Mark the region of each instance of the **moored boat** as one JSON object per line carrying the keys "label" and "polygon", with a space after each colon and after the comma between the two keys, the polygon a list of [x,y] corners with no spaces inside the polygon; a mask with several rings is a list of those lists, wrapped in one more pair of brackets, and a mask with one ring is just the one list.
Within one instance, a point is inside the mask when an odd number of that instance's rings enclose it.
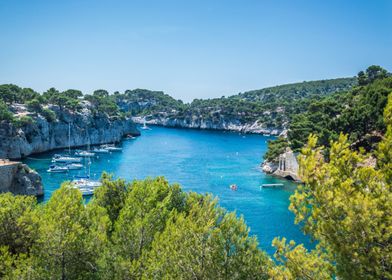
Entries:
{"label": "moored boat", "polygon": [[70,163],[65,166],[70,170],[76,170],[81,169],[83,168],[83,164],[77,163]]}
{"label": "moored boat", "polygon": [[51,165],[47,171],[47,172],[52,173],[63,173],[68,172],[68,168],[64,166],[52,165]]}
{"label": "moored boat", "polygon": [[110,152],[117,151],[122,151],[122,148],[107,144],[108,145],[102,145],[101,148],[106,150]]}
{"label": "moored boat", "polygon": [[87,151],[76,151],[75,154],[75,156],[84,157],[91,157],[95,156],[95,153]]}
{"label": "moored boat", "polygon": [[57,154],[53,156],[52,162],[63,163],[80,163],[82,159],[78,157],[75,157],[60,155]]}
{"label": "moored boat", "polygon": [[109,150],[102,148],[94,148],[92,151],[92,152],[97,153],[109,153]]}

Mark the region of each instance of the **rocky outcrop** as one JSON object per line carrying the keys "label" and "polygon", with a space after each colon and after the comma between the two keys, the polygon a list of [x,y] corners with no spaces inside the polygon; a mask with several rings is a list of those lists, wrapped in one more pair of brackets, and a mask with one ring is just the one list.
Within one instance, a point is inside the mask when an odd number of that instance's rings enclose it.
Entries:
{"label": "rocky outcrop", "polygon": [[31,169],[26,165],[19,162],[0,161],[0,193],[9,192],[20,195],[30,195],[39,196],[43,195],[43,189],[40,175],[35,171]]}
{"label": "rocky outcrop", "polygon": [[70,143],[71,147],[75,147],[79,146],[109,143],[120,141],[123,136],[128,134],[133,135],[139,135],[140,133],[130,118],[109,117],[104,114],[94,114],[87,104],[84,104],[84,108],[80,111],[74,112],[67,110],[61,110],[56,106],[50,106],[49,109],[53,110],[56,114],[56,120],[51,122],[38,114],[33,116],[33,122],[29,124],[25,124],[21,127],[17,127],[12,123],[4,121],[0,123],[0,158],[20,159],[31,154],[43,152],[55,149],[68,147],[69,141],[68,133],[70,125]]}
{"label": "rocky outcrop", "polygon": [[286,148],[286,151],[283,153],[273,162],[264,161],[262,165],[262,169],[265,173],[270,174],[290,180],[300,182],[299,171],[299,167],[296,155],[290,148]]}
{"label": "rocky outcrop", "polygon": [[282,133],[282,129],[268,128],[264,126],[261,122],[257,121],[250,123],[243,123],[238,120],[233,119],[227,120],[222,118],[216,119],[206,119],[195,116],[191,116],[186,118],[177,118],[161,116],[155,116],[153,117],[149,116],[147,117],[133,117],[132,120],[136,123],[142,124],[145,123],[151,125],[157,125],[166,127],[187,128],[198,129],[219,130],[223,130],[234,131],[242,133],[249,133],[271,135],[277,136]]}

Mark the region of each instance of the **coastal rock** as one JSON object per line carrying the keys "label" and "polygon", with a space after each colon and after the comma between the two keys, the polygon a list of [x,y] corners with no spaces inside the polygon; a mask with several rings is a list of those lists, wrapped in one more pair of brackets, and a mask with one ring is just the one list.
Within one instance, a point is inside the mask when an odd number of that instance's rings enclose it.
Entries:
{"label": "coastal rock", "polygon": [[282,131],[281,129],[273,128],[269,128],[265,127],[263,123],[256,121],[252,123],[243,123],[238,120],[234,119],[230,119],[218,118],[214,120],[208,119],[204,119],[200,117],[194,115],[183,118],[174,118],[166,116],[166,114],[161,114],[158,116],[134,117],[131,119],[136,123],[142,124],[145,123],[151,125],[157,125],[167,127],[188,128],[197,129],[220,130],[225,130],[238,132],[243,133],[262,134],[267,135],[271,135],[275,136],[279,135]]}
{"label": "coastal rock", "polygon": [[262,165],[262,169],[265,173],[270,174],[293,181],[300,182],[301,180],[299,176],[299,167],[296,155],[290,148],[287,148],[285,152],[280,155],[274,162],[264,161]]}
{"label": "coastal rock", "polygon": [[104,114],[93,114],[91,110],[87,107],[79,112],[74,112],[67,110],[60,110],[56,105],[49,108],[56,113],[56,121],[50,122],[45,118],[39,115],[33,116],[33,123],[29,124],[25,124],[21,127],[17,127],[12,123],[4,121],[0,123],[0,158],[4,158],[17,159],[25,157],[31,154],[43,152],[55,149],[68,147],[68,138],[69,124],[71,128],[70,131],[71,139],[70,143],[71,147],[83,146],[89,144],[93,145],[116,142],[120,141],[123,136],[128,134],[133,135],[140,135],[133,121],[127,118],[121,119],[117,117],[111,118]]}
{"label": "coastal rock", "polygon": [[30,195],[39,196],[43,195],[43,189],[40,175],[35,171],[31,169],[25,164],[18,162],[4,161],[0,161],[0,193],[6,192],[10,192],[14,194],[21,195]]}

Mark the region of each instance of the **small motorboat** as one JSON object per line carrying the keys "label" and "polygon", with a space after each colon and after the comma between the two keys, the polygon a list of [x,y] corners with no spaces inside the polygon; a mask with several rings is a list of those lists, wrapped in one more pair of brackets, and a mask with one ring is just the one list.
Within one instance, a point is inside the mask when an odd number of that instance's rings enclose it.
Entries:
{"label": "small motorboat", "polygon": [[78,170],[83,168],[83,164],[75,163],[70,163],[65,166],[69,169],[67,170]]}
{"label": "small motorboat", "polygon": [[110,145],[106,144],[108,145],[102,145],[101,148],[106,150],[110,152],[121,151],[122,151],[122,148],[114,146],[115,145]]}
{"label": "small motorboat", "polygon": [[82,159],[78,157],[65,156],[56,154],[56,155],[53,156],[52,161],[52,162],[61,163],[80,163]]}
{"label": "small motorboat", "polygon": [[127,135],[126,138],[132,140],[136,139],[137,138],[131,135]]}
{"label": "small motorboat", "polygon": [[92,151],[92,152],[97,153],[109,153],[109,150],[102,148],[94,148]]}
{"label": "small motorboat", "polygon": [[75,156],[84,157],[91,157],[95,156],[95,153],[87,151],[76,151],[75,154]]}
{"label": "small motorboat", "polygon": [[71,182],[77,187],[80,188],[95,188],[100,186],[103,184],[99,181],[97,181],[86,178],[79,178],[81,179],[76,179]]}
{"label": "small motorboat", "polygon": [[94,194],[94,190],[96,189],[89,187],[83,187],[82,185],[82,187],[74,185],[73,188],[77,189],[81,191],[83,196],[90,196]]}
{"label": "small motorboat", "polygon": [[47,172],[52,173],[63,173],[68,172],[68,168],[64,166],[52,165],[51,165],[47,171]]}
{"label": "small motorboat", "polygon": [[238,190],[238,186],[236,184],[232,184],[231,186],[230,184],[230,189],[233,191],[237,191]]}

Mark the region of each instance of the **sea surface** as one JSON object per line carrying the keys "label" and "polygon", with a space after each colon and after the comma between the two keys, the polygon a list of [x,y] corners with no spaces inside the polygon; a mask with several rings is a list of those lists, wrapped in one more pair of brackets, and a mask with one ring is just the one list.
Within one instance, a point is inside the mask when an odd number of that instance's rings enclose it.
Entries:
{"label": "sea surface", "polygon": [[[252,235],[257,235],[261,248],[273,255],[274,249],[271,245],[273,238],[279,236],[294,240],[298,243],[304,243],[306,247],[312,247],[307,236],[303,235],[298,226],[294,224],[294,215],[288,210],[289,198],[296,186],[294,183],[272,177],[261,172],[259,167],[263,156],[267,149],[267,141],[273,138],[259,135],[242,135],[237,133],[155,127],[150,130],[142,130],[142,135],[134,140],[127,139],[122,142],[123,151],[99,155],[99,158],[93,158],[91,164],[91,176],[98,179],[103,170],[128,180],[141,179],[148,177],[164,176],[172,183],[178,183],[187,191],[194,191],[200,193],[211,193],[219,199],[220,205],[231,211],[235,211],[239,215],[243,215]],[[25,161],[42,176],[44,187],[44,201],[48,200],[53,192],[58,188],[63,181],[72,179],[74,175],[84,175],[85,171],[72,171],[67,174],[51,174],[46,172],[53,154],[63,151],[54,151],[37,155],[33,155]],[[285,187],[273,188],[259,188],[264,183],[283,183]],[[232,184],[238,184],[238,191],[233,191],[228,187]]]}

